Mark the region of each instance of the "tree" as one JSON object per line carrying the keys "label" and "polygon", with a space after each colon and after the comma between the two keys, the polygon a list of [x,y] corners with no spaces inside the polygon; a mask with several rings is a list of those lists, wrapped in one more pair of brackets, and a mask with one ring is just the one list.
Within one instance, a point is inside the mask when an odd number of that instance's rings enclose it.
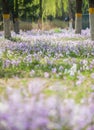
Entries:
{"label": "tree", "polygon": [[9,0],[9,5],[11,17],[12,21],[13,19],[13,24],[14,32],[17,34],[19,34],[19,22],[18,15],[19,17],[18,12],[18,0]]}
{"label": "tree", "polygon": [[66,11],[67,9],[66,10],[67,6],[67,2],[64,0],[57,0],[59,1],[55,0],[39,0],[39,11],[40,9],[39,14],[39,24],[42,29],[43,18],[44,19],[48,18],[46,17],[50,15],[51,16],[55,17],[62,16],[63,10],[62,12],[64,6]]}
{"label": "tree", "polygon": [[38,25],[39,29],[43,30],[42,29],[43,25],[42,26],[43,22],[43,7],[42,3],[43,5],[43,0],[39,0],[39,16]]}
{"label": "tree", "polygon": [[94,40],[94,0],[89,0],[89,13],[90,25],[90,30],[91,36],[91,40]]}
{"label": "tree", "polygon": [[89,3],[89,1],[87,0],[83,0],[82,8],[82,12],[85,14],[88,13]]}
{"label": "tree", "polygon": [[75,33],[81,33],[82,25],[82,0],[76,0],[76,13],[75,18],[76,16],[75,21]]}
{"label": "tree", "polygon": [[11,37],[10,26],[10,19],[9,6],[9,1],[7,0],[2,0],[3,14],[3,21],[4,33],[4,37],[9,39]]}
{"label": "tree", "polygon": [[19,34],[19,21],[18,16],[19,18],[18,13],[18,0],[14,0],[14,6],[13,15],[13,19],[14,31],[16,34]]}

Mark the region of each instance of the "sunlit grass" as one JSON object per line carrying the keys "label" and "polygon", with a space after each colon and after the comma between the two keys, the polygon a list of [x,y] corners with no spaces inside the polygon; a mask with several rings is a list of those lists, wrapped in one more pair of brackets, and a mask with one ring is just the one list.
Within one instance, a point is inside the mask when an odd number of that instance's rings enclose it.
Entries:
{"label": "sunlit grass", "polygon": [[[3,54],[0,60],[0,76],[2,78],[0,84],[1,88],[0,88],[0,93],[3,94],[5,91],[7,87],[7,85],[13,87],[13,88],[20,88],[20,86],[24,86],[26,89],[29,83],[31,81],[32,84],[32,80],[33,82],[37,82],[37,78],[39,79],[39,84],[41,84],[42,81],[45,81],[45,84],[43,84],[43,90],[41,90],[41,93],[45,94],[48,97],[52,95],[56,95],[65,100],[65,98],[73,98],[76,102],[79,102],[80,104],[81,100],[83,100],[85,97],[88,97],[93,90],[91,90],[91,86],[94,84],[93,82],[93,79],[90,78],[91,73],[93,73],[93,70],[83,69],[83,70],[80,70],[80,68],[84,66],[84,63],[83,63],[83,66],[81,64],[82,61],[86,60],[88,63],[87,64],[89,66],[89,64],[93,61],[93,56],[92,55],[89,55],[89,57],[87,55],[83,55],[84,54],[83,52],[85,51],[83,47],[82,50],[80,50],[80,54],[78,55],[76,53],[71,50],[70,53],[67,56],[66,51],[62,54],[62,57],[58,57],[58,52],[57,52],[57,55],[55,55],[55,51],[53,52],[53,49],[56,49],[57,46],[54,45],[48,46],[50,48],[52,47],[52,51],[49,57],[49,52],[47,52],[49,50],[43,51],[43,48],[40,48],[41,53],[38,52],[37,50],[36,54],[37,54],[37,56],[40,56],[36,59],[36,57],[34,57],[35,52],[34,51],[31,51],[29,55],[31,55],[32,58],[30,60],[32,60],[32,62],[30,63],[23,60],[24,59],[26,60],[26,58],[28,56],[28,53],[23,53],[23,50],[21,50],[19,51],[19,48],[17,48],[14,51],[10,51],[7,48],[6,51]],[[66,36],[66,37],[57,37],[57,41],[61,41],[63,43],[64,42],[64,47],[68,41],[71,43],[71,42],[84,42],[88,37],[83,37],[79,35],[79,37],[74,37],[74,36],[71,37]],[[10,66],[5,68],[3,66],[4,61],[6,61],[6,59],[11,61],[10,62],[12,62],[12,60],[17,60],[20,59],[20,64],[18,64],[18,66],[12,65],[10,64]],[[23,39],[22,39],[22,37],[18,37],[18,36],[14,37],[10,41],[13,42],[13,44],[16,44],[16,42],[19,44],[20,42],[28,42],[28,40],[30,41],[32,38],[31,39],[27,39],[27,41]],[[72,68],[73,64],[76,64],[77,65],[77,72],[73,76],[70,75],[70,69]],[[84,76],[85,78],[78,86],[77,83],[79,79],[78,80],[79,70],[80,70],[80,75]],[[54,28],[53,33],[57,34],[57,36],[58,36],[59,33],[62,33],[62,29],[59,28],[59,27]],[[33,75],[30,75],[30,72],[33,70],[34,71],[34,74]],[[47,77],[44,76],[45,73],[48,73],[49,76]],[[69,72],[65,73],[65,69],[67,69]],[[53,71],[53,69],[56,69],[56,72],[52,72]],[[37,33],[36,31],[34,35],[36,35]],[[53,37],[52,37],[52,41],[54,41]],[[38,49],[38,46],[40,47],[41,44],[37,46]],[[62,67],[61,70],[59,70],[61,66]],[[1,41],[2,41],[2,38],[1,38]],[[40,42],[42,42],[41,39]],[[69,44],[66,46],[67,47]],[[45,43],[45,45],[47,44]],[[90,48],[88,47],[88,49]],[[31,46],[34,47],[34,46]]]}
{"label": "sunlit grass", "polygon": [[[85,80],[80,85],[76,85],[77,80],[72,80],[66,77],[65,77],[61,79],[56,79],[50,78],[52,79],[42,78],[26,78],[22,79],[14,77],[14,78],[7,79],[3,78],[5,79],[0,79],[0,92],[1,96],[5,94],[6,92],[7,87],[11,87],[15,89],[21,89],[19,88],[24,87],[26,90],[28,87],[29,83],[31,83],[31,85],[35,82],[39,83],[42,87],[41,91],[36,95],[38,96],[39,94],[43,94],[47,97],[46,98],[50,96],[55,95],[63,100],[66,99],[73,99],[78,103],[84,102],[82,101],[89,96],[93,90],[92,91],[91,87],[94,83],[94,82],[90,77],[86,76],[85,75]],[[37,90],[37,85],[36,88]]]}

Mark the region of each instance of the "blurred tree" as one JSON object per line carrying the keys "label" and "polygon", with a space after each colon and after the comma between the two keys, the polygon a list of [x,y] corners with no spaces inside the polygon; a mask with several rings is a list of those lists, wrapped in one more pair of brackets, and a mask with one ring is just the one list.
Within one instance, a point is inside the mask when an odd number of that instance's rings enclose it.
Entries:
{"label": "blurred tree", "polygon": [[83,0],[82,6],[82,10],[83,14],[87,14],[88,12],[89,5],[89,1],[87,0]]}
{"label": "blurred tree", "polygon": [[19,34],[19,21],[18,16],[19,18],[19,12],[18,8],[19,2],[18,4],[19,0],[9,0],[9,5],[11,17],[11,20],[13,20],[13,24],[14,32],[18,34]]}
{"label": "blurred tree", "polygon": [[90,30],[91,36],[91,40],[94,40],[94,0],[89,0],[89,12],[90,24]]}
{"label": "blurred tree", "polygon": [[19,16],[22,20],[27,21],[32,21],[37,19],[38,18],[39,10],[39,5],[38,1],[34,0],[21,0],[19,3]]}
{"label": "blurred tree", "polygon": [[18,0],[14,0],[14,5],[13,3],[14,7],[13,14],[13,19],[14,31],[16,34],[19,34],[19,21],[18,17],[19,19],[18,13],[19,9],[18,11]]}
{"label": "blurred tree", "polygon": [[38,25],[39,29],[42,29],[43,25],[42,27],[43,21],[43,0],[39,0],[39,16]]}
{"label": "blurred tree", "polygon": [[9,5],[9,1],[7,0],[2,0],[3,16],[3,21],[4,33],[4,37],[9,39],[11,37],[10,26],[10,18]]}
{"label": "blurred tree", "polygon": [[[94,31],[92,25],[93,27],[93,20],[94,22],[93,15],[93,9],[94,11],[93,2],[94,0],[57,0],[59,1],[55,0],[0,0],[0,10],[1,10],[3,6],[3,10],[4,11],[0,11],[1,14],[3,12],[3,17],[4,27],[5,37],[10,37],[10,33],[7,32],[10,30],[10,26],[8,25],[10,20],[9,21],[10,13],[11,10],[11,12],[13,15],[14,31],[17,33],[19,33],[18,15],[22,20],[27,21],[34,21],[39,19],[40,21],[40,28],[42,28],[42,21],[48,17],[49,16],[54,17],[52,18],[57,18],[61,17],[69,16],[70,19],[75,17],[75,27],[76,33],[81,33],[82,19],[82,13],[88,13],[88,6],[89,8],[90,20],[91,36],[92,38],[94,34],[93,33]],[[76,10],[76,14],[75,16],[75,12]]]}
{"label": "blurred tree", "polygon": [[75,18],[76,16],[75,21],[75,33],[81,33],[82,25],[82,0],[76,0],[76,13]]}

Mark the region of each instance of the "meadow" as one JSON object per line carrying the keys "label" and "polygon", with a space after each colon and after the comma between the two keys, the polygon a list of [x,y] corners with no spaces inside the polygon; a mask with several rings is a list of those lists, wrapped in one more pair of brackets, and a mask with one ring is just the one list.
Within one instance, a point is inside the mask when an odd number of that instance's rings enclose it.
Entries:
{"label": "meadow", "polygon": [[18,35],[12,32],[12,38],[9,40],[5,40],[3,37],[3,31],[0,32],[0,130],[94,130],[94,41],[90,40],[90,29],[82,30],[82,34],[75,34],[74,30],[56,28],[48,31],[35,30],[23,31],[20,30],[20,34]]}

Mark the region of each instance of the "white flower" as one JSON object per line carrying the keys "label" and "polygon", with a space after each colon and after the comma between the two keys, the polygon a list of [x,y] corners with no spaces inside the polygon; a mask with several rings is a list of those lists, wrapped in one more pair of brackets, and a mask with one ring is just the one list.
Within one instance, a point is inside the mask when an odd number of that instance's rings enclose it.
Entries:
{"label": "white flower", "polygon": [[77,64],[73,64],[73,65],[69,71],[70,75],[73,76],[74,76],[77,71]]}
{"label": "white flower", "polygon": [[44,75],[45,78],[49,78],[49,76],[50,76],[48,72],[45,72]]}
{"label": "white flower", "polygon": [[91,89],[94,90],[94,85],[93,86],[92,84]]}
{"label": "white flower", "polygon": [[94,73],[92,73],[91,76],[92,79],[94,79]]}
{"label": "white flower", "polygon": [[8,108],[7,104],[5,104],[1,102],[0,103],[0,112],[4,112],[8,110]]}
{"label": "white flower", "polygon": [[32,76],[36,73],[34,72],[36,71],[32,70],[31,69],[30,76]]}

